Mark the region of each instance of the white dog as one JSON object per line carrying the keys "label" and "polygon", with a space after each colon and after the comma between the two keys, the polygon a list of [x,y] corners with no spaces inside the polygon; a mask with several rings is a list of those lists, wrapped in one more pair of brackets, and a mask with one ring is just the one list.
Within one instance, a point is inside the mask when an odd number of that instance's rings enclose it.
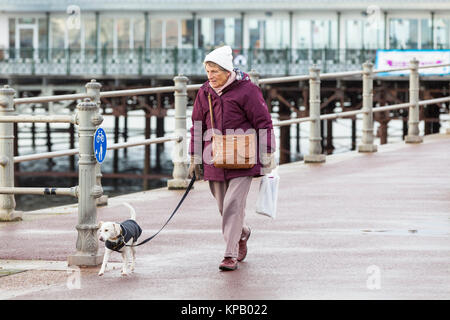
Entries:
{"label": "white dog", "polygon": [[136,213],[133,207],[127,203],[122,203],[130,209],[131,213],[131,218],[121,223],[109,222],[99,222],[99,232],[100,230],[99,240],[105,242],[105,252],[102,265],[98,275],[102,276],[104,273],[112,251],[116,251],[121,253],[123,262],[122,273],[124,276],[128,275],[128,263],[131,262],[130,268],[132,273],[134,271],[135,263],[135,247],[129,246],[136,243],[139,236],[141,235],[142,231],[140,227],[136,222]]}

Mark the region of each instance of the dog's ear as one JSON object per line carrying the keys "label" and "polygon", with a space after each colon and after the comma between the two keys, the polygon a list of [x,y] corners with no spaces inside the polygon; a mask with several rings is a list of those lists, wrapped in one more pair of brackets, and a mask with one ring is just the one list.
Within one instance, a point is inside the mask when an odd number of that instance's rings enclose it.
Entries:
{"label": "dog's ear", "polygon": [[103,223],[103,221],[100,221],[98,224],[98,228],[100,229]]}
{"label": "dog's ear", "polygon": [[115,233],[116,234],[120,234],[120,226],[118,224],[114,223],[113,226]]}

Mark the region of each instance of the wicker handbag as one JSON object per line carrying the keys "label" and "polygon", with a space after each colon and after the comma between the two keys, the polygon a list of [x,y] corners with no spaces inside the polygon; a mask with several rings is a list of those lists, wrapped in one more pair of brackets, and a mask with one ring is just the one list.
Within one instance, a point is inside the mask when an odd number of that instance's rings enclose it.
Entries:
{"label": "wicker handbag", "polygon": [[213,130],[212,137],[212,150],[213,154],[212,158],[213,164],[216,168],[233,169],[248,169],[253,167],[256,163],[256,141],[255,134],[243,134],[221,135],[214,134],[214,123],[211,99],[211,95],[209,93],[208,97],[211,121],[211,125]]}

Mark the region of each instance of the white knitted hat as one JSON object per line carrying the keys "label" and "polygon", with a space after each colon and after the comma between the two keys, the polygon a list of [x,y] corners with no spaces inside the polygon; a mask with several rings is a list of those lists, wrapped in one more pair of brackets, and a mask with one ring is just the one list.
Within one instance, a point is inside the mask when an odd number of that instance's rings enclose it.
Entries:
{"label": "white knitted hat", "polygon": [[232,50],[230,46],[223,46],[216,49],[211,52],[205,57],[204,62],[205,63],[209,61],[213,62],[219,65],[230,72],[233,71],[233,63]]}

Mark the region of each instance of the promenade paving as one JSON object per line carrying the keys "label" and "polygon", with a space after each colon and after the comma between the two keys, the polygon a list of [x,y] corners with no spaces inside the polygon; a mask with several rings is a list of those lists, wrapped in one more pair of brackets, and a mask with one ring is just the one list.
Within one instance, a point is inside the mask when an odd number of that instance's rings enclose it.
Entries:
{"label": "promenade paving", "polygon": [[[0,299],[232,299],[450,299],[450,135],[437,134],[425,137],[422,144],[397,143],[379,146],[379,151],[372,154],[352,152],[329,156],[324,164],[306,164],[299,162],[279,166],[280,182],[277,218],[273,220],[255,213],[255,205],[260,179],[253,180],[247,203],[247,222],[252,228],[247,259],[233,272],[221,272],[218,268],[225,247],[221,233],[221,220],[207,182],[196,182],[195,187],[171,222],[154,240],[138,248],[135,272],[126,278],[120,275],[120,254],[113,254],[110,266],[103,277],[96,276],[99,268],[67,268],[67,256],[75,252],[77,214],[76,205],[23,213],[24,221],[0,223]],[[128,209],[121,203],[128,202],[137,210],[137,219],[143,229],[143,239],[159,230],[182,196],[183,191],[169,191],[164,188],[110,198],[107,206],[98,208],[98,220],[122,221],[129,217]],[[105,250],[100,242],[100,253]]]}

